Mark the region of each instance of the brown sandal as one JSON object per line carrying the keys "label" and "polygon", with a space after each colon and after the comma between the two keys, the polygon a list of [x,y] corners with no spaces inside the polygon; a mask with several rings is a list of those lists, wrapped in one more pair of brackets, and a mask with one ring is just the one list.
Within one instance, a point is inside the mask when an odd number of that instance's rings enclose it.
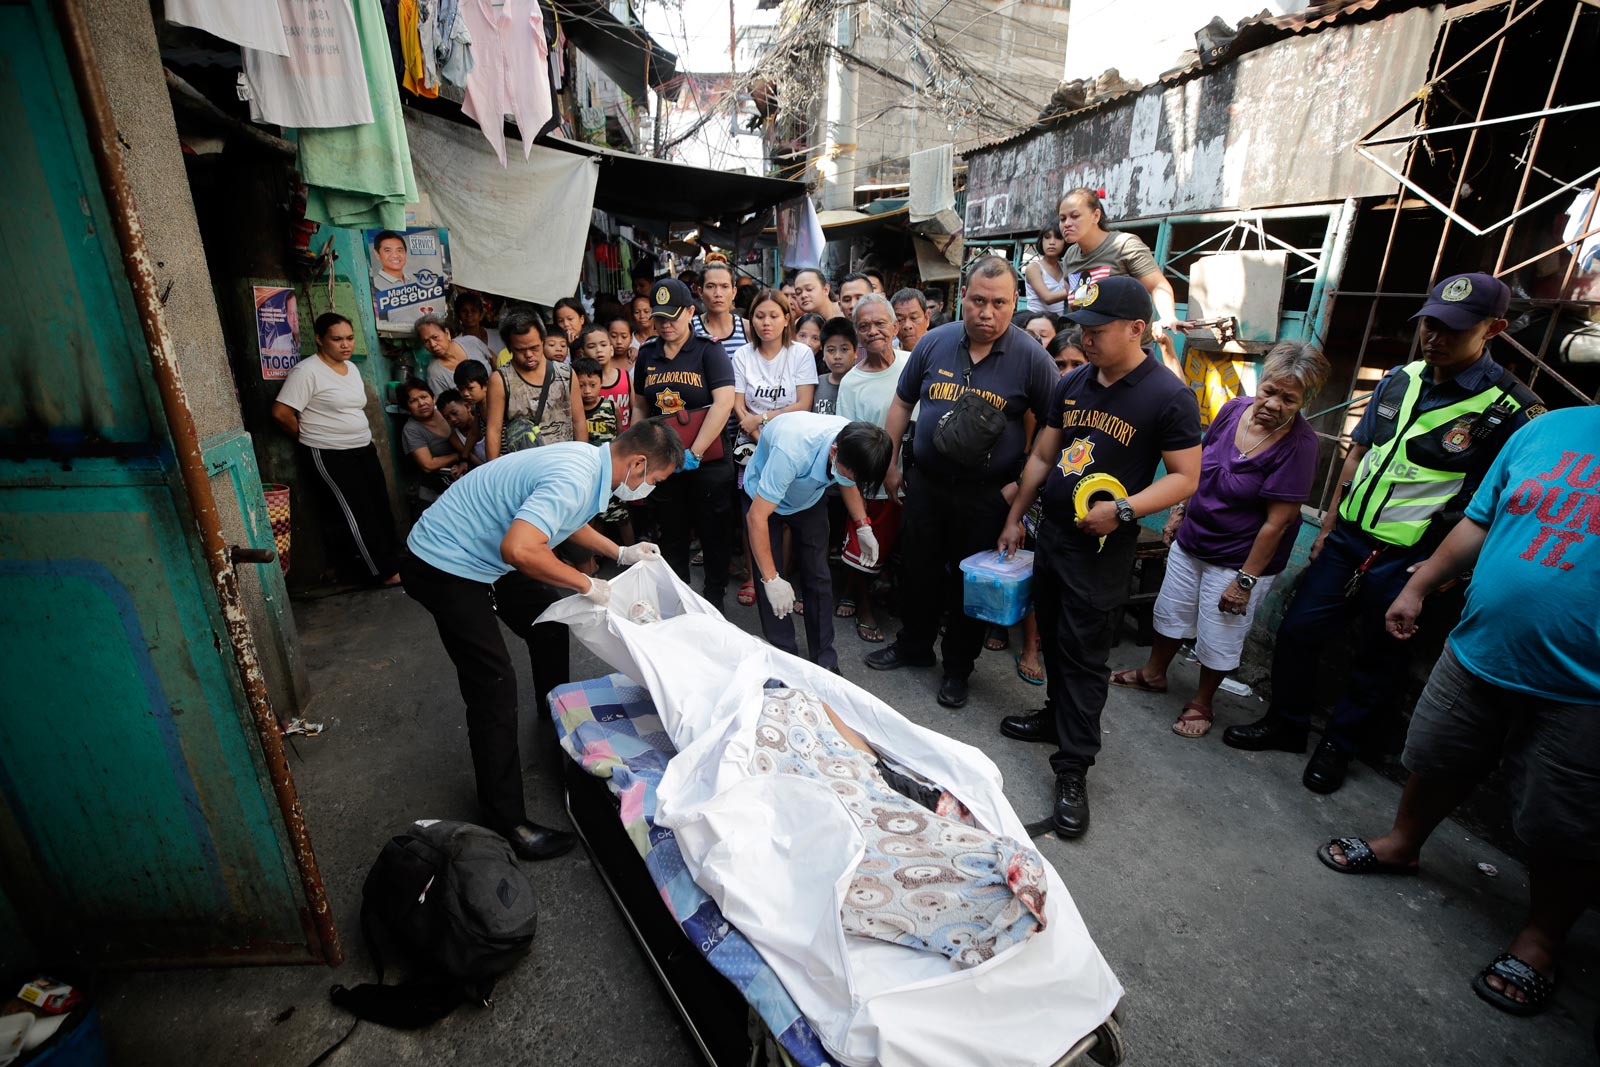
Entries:
{"label": "brown sandal", "polygon": [[1141,669],[1119,671],[1112,673],[1109,678],[1109,684],[1120,687],[1155,693],[1164,693],[1168,691],[1165,684],[1158,686],[1150,684],[1144,677]]}
{"label": "brown sandal", "polygon": [[[1213,710],[1191,702],[1185,705],[1180,716],[1172,726],[1172,731],[1179,736],[1188,739],[1198,739],[1204,736],[1210,730],[1213,723]],[[1204,723],[1203,728],[1193,734],[1179,728],[1188,723]]]}

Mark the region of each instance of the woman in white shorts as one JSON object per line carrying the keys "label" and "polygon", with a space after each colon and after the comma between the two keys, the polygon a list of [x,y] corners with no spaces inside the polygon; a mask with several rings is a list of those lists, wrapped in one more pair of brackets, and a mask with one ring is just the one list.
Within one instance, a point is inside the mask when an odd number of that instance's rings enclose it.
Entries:
{"label": "woman in white shorts", "polygon": [[1201,665],[1199,685],[1171,729],[1182,737],[1200,738],[1212,727],[1214,693],[1226,675],[1237,667],[1256,612],[1287,563],[1300,522],[1300,508],[1313,486],[1318,448],[1315,432],[1299,412],[1329,376],[1329,363],[1312,345],[1289,341],[1276,346],[1265,359],[1256,396],[1234,398],[1217,413],[1204,438],[1200,481],[1192,498],[1172,509],[1163,536],[1170,547],[1165,578],[1152,614],[1156,636],[1145,665],[1111,675],[1112,685],[1165,693],[1168,668],[1183,641],[1192,639]]}

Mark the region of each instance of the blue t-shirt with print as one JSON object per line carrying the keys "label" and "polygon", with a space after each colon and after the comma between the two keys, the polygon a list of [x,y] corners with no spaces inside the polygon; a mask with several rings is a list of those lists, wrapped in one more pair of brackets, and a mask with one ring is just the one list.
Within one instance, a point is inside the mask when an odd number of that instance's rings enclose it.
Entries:
{"label": "blue t-shirt with print", "polygon": [[1465,517],[1487,529],[1460,623],[1448,638],[1456,657],[1472,674],[1501,687],[1567,703],[1600,705],[1600,407],[1583,407],[1548,413],[1531,421],[1509,439],[1468,506]]}

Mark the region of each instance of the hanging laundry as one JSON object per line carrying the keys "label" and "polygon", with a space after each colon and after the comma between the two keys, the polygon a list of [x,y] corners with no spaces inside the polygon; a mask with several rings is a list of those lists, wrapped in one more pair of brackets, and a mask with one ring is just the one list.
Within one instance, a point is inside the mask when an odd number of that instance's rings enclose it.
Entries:
{"label": "hanging laundry", "polygon": [[441,80],[437,54],[437,25],[435,17],[436,0],[417,0],[419,39],[424,74],[423,84],[435,97]]}
{"label": "hanging laundry", "polygon": [[[1566,212],[1567,222],[1563,230],[1563,240],[1574,241],[1587,230],[1600,226],[1600,207],[1589,217],[1589,203],[1595,195],[1594,189],[1581,191]],[[1575,243],[1567,246],[1569,251],[1577,257],[1579,270],[1587,272],[1600,262],[1600,234],[1593,234],[1583,241],[1581,245]]]}
{"label": "hanging laundry", "polygon": [[471,49],[472,41],[458,0],[435,0],[436,20],[436,53],[440,74],[444,80],[459,87],[465,88],[467,78],[473,68],[474,60]]}
{"label": "hanging laundry", "polygon": [[503,166],[506,161],[503,121],[507,114],[515,116],[526,158],[531,153],[535,139],[553,119],[553,100],[546,67],[548,53],[537,5],[533,0],[508,0],[497,12],[488,0],[460,0],[474,48],[474,66],[468,77],[462,112],[477,122]]}
{"label": "hanging laundry", "polygon": [[308,190],[306,215],[311,220],[345,227],[403,229],[405,222],[405,205],[418,201],[404,119],[392,70],[389,41],[379,0],[355,0],[355,14],[368,91],[367,102],[374,119],[367,124],[336,129],[310,129],[299,131],[299,165]]}
{"label": "hanging laundry", "polygon": [[281,56],[288,56],[290,52],[284,29],[284,21],[276,5],[253,0],[165,0],[165,19],[169,22],[199,29],[245,48],[251,48]]}
{"label": "hanging laundry", "polygon": [[419,97],[437,97],[437,89],[428,89],[419,25],[420,18],[418,0],[399,0],[397,12],[404,69],[403,88]]}
{"label": "hanging laundry", "polygon": [[345,127],[373,122],[373,114],[351,0],[277,0],[289,52],[286,57],[253,48],[242,49],[245,73],[241,96],[249,100],[252,120],[295,128]]}

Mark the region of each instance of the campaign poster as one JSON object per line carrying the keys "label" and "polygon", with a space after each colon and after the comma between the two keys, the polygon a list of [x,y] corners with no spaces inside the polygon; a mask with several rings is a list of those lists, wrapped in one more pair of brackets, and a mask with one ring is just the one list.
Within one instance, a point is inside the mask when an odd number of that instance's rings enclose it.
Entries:
{"label": "campaign poster", "polygon": [[267,286],[253,286],[256,320],[262,379],[267,380],[282,380],[301,359],[299,338],[300,322],[295,290],[291,288]]}
{"label": "campaign poster", "polygon": [[450,280],[447,232],[441,228],[415,227],[402,230],[366,230],[374,309],[380,333],[403,333],[421,316],[428,313],[447,314],[447,291]]}

